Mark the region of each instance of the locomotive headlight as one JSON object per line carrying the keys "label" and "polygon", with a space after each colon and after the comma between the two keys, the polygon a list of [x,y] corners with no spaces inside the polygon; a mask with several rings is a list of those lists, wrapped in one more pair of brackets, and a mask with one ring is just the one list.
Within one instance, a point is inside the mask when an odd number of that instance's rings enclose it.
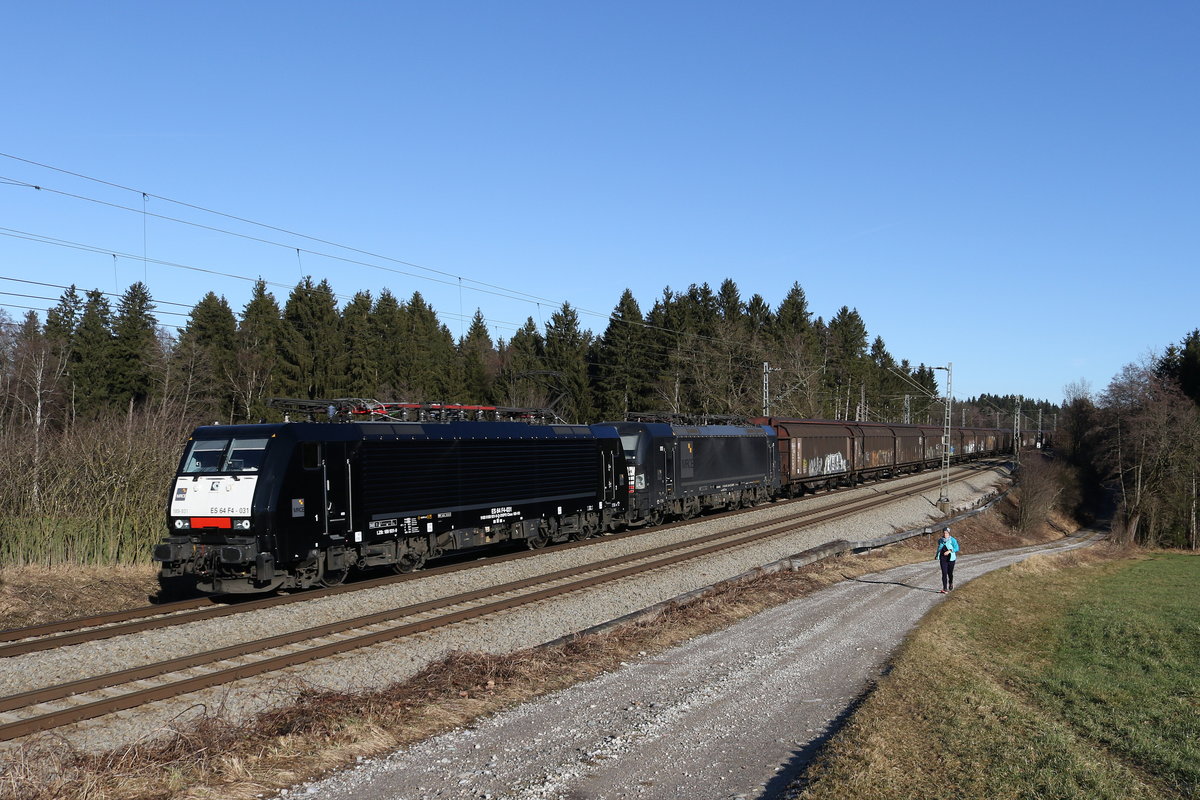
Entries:
{"label": "locomotive headlight", "polygon": [[182,518],[177,518],[174,522],[174,528],[178,530],[189,529],[190,527],[189,520]]}
{"label": "locomotive headlight", "polygon": [[251,526],[251,521],[248,519],[238,519],[233,522],[233,528],[240,530],[249,530]]}

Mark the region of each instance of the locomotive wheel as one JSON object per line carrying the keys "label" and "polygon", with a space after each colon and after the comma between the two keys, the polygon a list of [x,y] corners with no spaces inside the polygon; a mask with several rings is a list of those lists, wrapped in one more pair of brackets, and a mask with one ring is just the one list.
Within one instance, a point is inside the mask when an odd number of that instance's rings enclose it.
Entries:
{"label": "locomotive wheel", "polygon": [[549,545],[553,540],[558,528],[556,521],[552,520],[547,521],[543,520],[539,525],[536,535],[526,538],[526,547],[531,550],[541,549]]}
{"label": "locomotive wheel", "polygon": [[349,572],[349,569],[341,569],[337,570],[325,570],[317,582],[323,587],[330,588],[340,585],[344,582]]}
{"label": "locomotive wheel", "polygon": [[577,530],[572,532],[568,537],[570,541],[579,541],[591,538],[597,535],[598,529],[595,525],[584,524]]}
{"label": "locomotive wheel", "polygon": [[402,555],[397,562],[392,565],[395,572],[399,574],[411,573],[420,569],[425,563],[425,556],[409,552]]}

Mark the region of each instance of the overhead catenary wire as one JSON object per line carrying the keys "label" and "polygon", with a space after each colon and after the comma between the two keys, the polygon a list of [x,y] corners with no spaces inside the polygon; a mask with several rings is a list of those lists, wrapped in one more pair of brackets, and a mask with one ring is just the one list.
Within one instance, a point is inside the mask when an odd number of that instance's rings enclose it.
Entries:
{"label": "overhead catenary wire", "polygon": [[[0,177],[4,184],[45,192],[141,215],[143,223],[143,253],[140,257],[125,253],[113,253],[108,249],[10,229],[0,229],[0,233],[41,243],[75,247],[84,251],[111,254],[115,262],[118,257],[142,261],[144,266],[154,264],[200,272],[240,280],[255,282],[261,279],[148,257],[146,242],[146,220],[153,218],[272,246],[294,249],[299,262],[302,252],[319,257],[458,287],[460,295],[463,288],[508,299],[535,303],[541,318],[541,303],[555,303],[550,298],[470,278],[447,271],[400,259],[180,200],[6,153],[0,153],[0,157],[141,196],[143,200],[141,209],[9,177]],[[365,256],[421,270],[430,275],[419,275],[370,262],[293,245],[194,221],[148,211],[148,203],[151,198],[178,206]],[[645,342],[643,346],[655,349],[660,357],[675,355],[707,355],[703,351],[685,347],[682,341],[687,340],[697,344],[706,342],[728,352],[730,360],[747,365],[754,363],[757,357],[737,352],[739,342],[653,324],[647,320],[626,319],[615,312],[605,313],[579,306],[572,306],[577,313],[603,318],[611,324],[631,325],[647,331],[655,331],[675,338],[676,344],[660,341]],[[521,330],[524,326],[485,318],[487,324]],[[435,312],[440,315],[465,321],[460,299],[459,313]],[[265,285],[293,291],[302,288],[264,280]],[[440,280],[432,275],[440,275],[454,280]],[[346,300],[346,295],[334,294],[337,299]]]}
{"label": "overhead catenary wire", "polygon": [[[421,275],[361,260],[284,243],[165,215],[140,211],[133,207],[30,183],[18,183],[5,179],[12,185],[18,185],[74,199],[81,200],[124,211],[141,214],[168,222],[185,225],[266,245],[294,250],[299,263],[302,253],[418,279],[427,280],[452,287],[457,285],[456,280],[447,280]],[[473,291],[514,300],[528,300],[533,295],[517,296],[525,293],[494,287],[500,291],[485,288],[467,287]],[[356,249],[337,245],[332,245],[353,252],[363,252]],[[382,258],[386,257],[368,253],[371,257]],[[410,263],[394,259],[387,259],[404,264]],[[459,276],[447,275],[453,279]],[[301,261],[301,274],[304,266]],[[135,259],[140,257],[128,256]]]}
{"label": "overhead catenary wire", "polygon": [[[0,281],[7,281],[59,289],[68,290],[74,287],[67,285],[50,283],[21,278],[0,275]],[[186,308],[191,308],[195,305],[158,299],[153,300],[156,304],[180,306]],[[121,296],[117,292],[101,292],[107,296]],[[82,287],[75,286],[74,288],[78,289]],[[53,299],[58,300],[61,298],[54,298]]]}
{"label": "overhead catenary wire", "polygon": [[[9,228],[0,227],[0,235],[87,252],[132,260],[141,260],[138,256],[129,253],[115,252],[107,248]],[[265,285],[286,291],[294,291],[303,287],[268,280],[161,259],[148,259],[148,263],[239,280],[256,284],[260,279]],[[335,298],[342,300],[353,299],[349,295],[332,293]],[[492,321],[496,324],[520,328],[513,323],[499,321]],[[451,311],[447,316],[455,316]],[[112,296],[117,293],[104,293]]]}
{"label": "overhead catenary wire", "polygon": [[[52,309],[40,307],[34,307],[14,304],[0,303],[0,309],[13,309],[45,313]],[[178,332],[183,331],[185,326],[162,323],[155,319],[157,327],[171,329]],[[21,327],[21,322],[14,320],[0,321],[0,325],[7,326],[17,330]],[[182,316],[186,316],[175,312],[162,312]]]}
{"label": "overhead catenary wire", "polygon": [[[183,207],[345,250],[455,279],[461,285],[462,280],[476,285],[465,287],[472,290],[509,299],[535,303],[540,310],[541,303],[554,304],[558,302],[548,298],[459,275],[413,262],[384,255],[236,215],[141,190],[6,153],[0,153],[2,157],[121,190],[157,199]],[[146,208],[138,209],[15,179],[0,178],[13,185],[54,193],[135,213],[147,214]],[[296,247],[298,257],[301,250],[319,256],[406,276],[429,280],[445,285],[454,285],[453,281],[444,281],[358,260]],[[294,246],[195,222],[157,214],[150,215],[164,220],[280,247]],[[621,319],[611,312],[606,313],[575,305],[574,309],[580,313],[614,322],[652,328],[657,326]],[[692,336],[718,343],[722,340],[690,333],[670,331],[678,335]]]}
{"label": "overhead catenary wire", "polygon": [[[56,301],[58,298],[35,295],[22,294],[0,291],[0,296],[13,297],[17,297],[27,299],[36,299],[50,301]],[[165,314],[173,316],[177,316],[186,317],[190,315],[182,312],[158,310],[156,308],[155,314]],[[110,296],[113,293],[103,293]]]}
{"label": "overhead catenary wire", "polygon": [[[139,257],[131,253],[113,252],[111,248],[72,241],[16,229],[0,227],[0,235],[25,240],[137,261]],[[737,344],[722,339],[656,325],[645,321],[625,320],[614,315],[611,320],[628,324],[647,330],[656,331],[677,337],[691,339],[698,342],[708,342],[730,348],[731,355],[748,365],[754,361],[752,357],[736,353],[733,349]],[[148,263],[255,283],[262,279],[265,285],[287,291],[294,291],[302,288],[299,284],[295,287],[284,283],[162,259],[146,259]],[[672,351],[667,343],[649,343],[648,346],[661,348],[661,356],[665,357],[674,352],[683,355],[702,355],[701,351],[682,348]],[[524,325],[491,319],[489,324],[520,330]],[[352,299],[349,295],[333,293],[334,297],[344,301]],[[449,317],[460,316],[448,311],[436,312]],[[541,319],[541,307],[538,303],[538,318]],[[540,327],[544,329],[544,321]]]}
{"label": "overhead catenary wire", "polygon": [[[0,152],[3,157],[143,196],[140,208],[1,176],[3,184],[55,194],[77,201],[94,203],[128,213],[141,214],[143,226],[143,252],[140,257],[129,253],[114,253],[110,249],[11,229],[0,229],[0,233],[44,244],[75,247],[83,251],[110,254],[115,263],[118,258],[142,261],[146,276],[149,263],[252,282],[262,279],[219,270],[215,270],[163,259],[149,259],[147,221],[152,218],[266,245],[293,249],[304,281],[302,253],[401,275],[458,287],[460,313],[434,312],[443,317],[457,317],[460,321],[460,342],[463,337],[463,324],[468,318],[463,312],[461,296],[463,287],[494,296],[535,303],[540,321],[542,303],[554,303],[549,298],[485,282],[306,234],[129,187]],[[738,351],[744,344],[735,337],[712,336],[656,324],[648,319],[627,319],[617,311],[603,313],[580,306],[571,306],[577,313],[603,318],[611,324],[625,325],[660,334],[643,341],[640,346],[660,358],[712,357],[714,348],[728,356],[729,364],[744,367],[756,364],[758,356]],[[371,262],[244,233],[148,210],[149,198],[339,249],[430,273],[421,275]],[[305,290],[303,286],[263,280],[265,285],[293,292]],[[664,303],[688,299],[689,293],[672,293],[668,290],[660,300]],[[522,330],[525,326],[484,318],[488,324]],[[806,397],[817,399],[832,394],[824,391],[808,391]],[[347,301],[347,295],[330,292],[338,300]],[[595,340],[601,338],[584,330],[585,335]],[[585,358],[586,364],[595,365],[597,359]],[[680,364],[680,369],[689,371],[695,368]],[[436,274],[453,280],[439,280]],[[542,319],[542,331],[548,327]],[[705,344],[711,347],[707,350],[700,348]]]}
{"label": "overhead catenary wire", "polygon": [[[159,315],[166,315],[184,317],[191,317],[190,313],[157,309],[150,314],[159,327],[167,328],[182,332],[187,326],[175,325],[158,320]],[[72,287],[59,284],[53,284],[25,279],[0,276],[0,281],[12,281],[67,290]],[[10,308],[20,310],[40,312],[44,314],[54,308],[37,307],[0,303],[0,308]],[[0,296],[6,295],[11,296],[61,302],[62,298],[4,292],[0,292]],[[167,304],[191,309],[195,307],[186,304],[169,301],[154,300],[154,305]],[[120,297],[120,294],[113,292],[100,292],[101,296],[112,297]]]}
{"label": "overhead catenary wire", "polygon": [[[121,190],[157,199],[183,207],[273,231],[417,269],[457,280],[464,280],[477,286],[495,290],[510,299],[524,299],[535,302],[556,303],[554,300],[518,290],[459,275],[448,271],[385,255],[277,226],[130,187],[6,153],[0,153],[2,157]],[[50,192],[134,212],[139,210],[118,204],[54,189],[42,185],[0,176],[0,180],[12,185]],[[151,214],[165,220],[270,244],[287,245],[191,221]],[[580,308],[586,313],[606,317],[604,313]],[[400,271],[392,270],[410,277],[423,277]],[[387,269],[378,265],[366,265],[381,269]]]}

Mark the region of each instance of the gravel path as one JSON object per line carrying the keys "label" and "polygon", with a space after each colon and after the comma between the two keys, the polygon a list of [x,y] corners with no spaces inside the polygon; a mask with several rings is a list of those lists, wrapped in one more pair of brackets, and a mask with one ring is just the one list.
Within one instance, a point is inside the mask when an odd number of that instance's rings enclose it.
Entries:
{"label": "gravel path", "polygon": [[[486,719],[472,728],[454,731],[317,782],[293,788],[286,796],[336,800],[398,800],[402,798],[503,798],[510,800],[733,798],[780,798],[881,669],[906,634],[930,608],[950,598],[939,594],[940,576],[933,560],[847,581],[750,618],[726,630],[694,639],[665,653]],[[1083,546],[1079,539],[1061,543],[964,557],[955,572],[959,584],[1038,552]]]}
{"label": "gravel path", "polygon": [[[546,602],[497,617],[486,618],[210,690],[89,721],[55,732],[83,749],[102,749],[160,734],[205,713],[235,719],[285,703],[305,688],[350,691],[379,688],[411,675],[457,649],[503,653],[533,646],[616,619],[820,544],[837,539],[868,539],[924,524],[935,515],[936,490],[850,520],[825,524],[632,580]],[[418,602],[490,586],[602,558],[630,554],[669,542],[705,535],[736,524],[779,517],[797,508],[794,504],[767,505],[738,520],[702,519],[688,525],[643,536],[603,541],[603,546],[557,551],[553,547],[533,558],[480,566],[475,569],[281,607],[0,660],[0,696],[30,690],[101,671],[114,671]],[[1004,476],[998,471],[975,472],[950,487],[950,498],[956,507],[966,507],[982,496],[993,492]],[[849,492],[803,499],[804,508],[821,508],[864,495],[885,492],[927,477],[927,473],[883,485],[869,485]]]}

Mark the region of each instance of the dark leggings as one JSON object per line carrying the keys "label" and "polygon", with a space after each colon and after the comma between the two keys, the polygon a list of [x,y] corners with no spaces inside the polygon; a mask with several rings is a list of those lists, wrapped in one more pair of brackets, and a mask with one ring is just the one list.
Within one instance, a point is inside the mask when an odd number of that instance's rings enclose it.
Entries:
{"label": "dark leggings", "polygon": [[943,590],[947,590],[953,588],[953,575],[954,567],[956,562],[946,557],[941,557],[939,560],[941,564],[942,582]]}

